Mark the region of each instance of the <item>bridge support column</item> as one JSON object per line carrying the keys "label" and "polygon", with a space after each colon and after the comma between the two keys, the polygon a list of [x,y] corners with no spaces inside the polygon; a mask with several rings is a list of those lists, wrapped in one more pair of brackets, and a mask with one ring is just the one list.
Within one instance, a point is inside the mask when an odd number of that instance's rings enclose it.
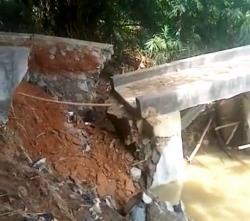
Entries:
{"label": "bridge support column", "polygon": [[151,126],[152,126],[154,139],[153,151],[151,157],[148,167],[149,171],[147,181],[147,186],[149,191],[154,195],[161,201],[168,203],[173,206],[179,204],[182,190],[184,171],[184,164],[182,143],[181,132],[181,121],[180,112],[175,112],[168,114],[164,115],[160,115],[147,119]]}
{"label": "bridge support column", "polygon": [[248,93],[243,94],[242,98],[243,108],[243,118],[245,122],[244,129],[245,141],[247,144],[250,143],[250,102],[249,104],[250,100],[250,92],[246,92]]}

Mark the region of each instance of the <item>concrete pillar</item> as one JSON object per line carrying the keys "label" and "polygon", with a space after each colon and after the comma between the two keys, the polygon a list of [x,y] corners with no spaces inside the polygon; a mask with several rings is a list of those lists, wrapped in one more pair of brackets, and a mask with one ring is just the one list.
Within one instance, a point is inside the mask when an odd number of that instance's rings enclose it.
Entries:
{"label": "concrete pillar", "polygon": [[250,143],[250,92],[243,94],[242,98],[243,108],[243,119],[245,123],[244,127],[245,141],[246,143]]}
{"label": "concrete pillar", "polygon": [[29,49],[22,47],[15,47],[1,46],[0,49],[0,126],[1,128],[1,124],[5,124],[7,122],[9,109],[10,108],[11,98],[15,89],[21,81],[26,73],[28,66]]}
{"label": "concrete pillar", "polygon": [[167,202],[173,206],[178,204],[180,200],[181,194],[184,175],[184,162],[182,145],[181,130],[181,121],[180,112],[175,112],[165,115],[160,115],[147,119],[151,126],[152,126],[154,138],[154,145],[151,158],[149,164],[148,163],[149,171],[147,181],[147,185],[149,192],[153,193],[160,201]]}

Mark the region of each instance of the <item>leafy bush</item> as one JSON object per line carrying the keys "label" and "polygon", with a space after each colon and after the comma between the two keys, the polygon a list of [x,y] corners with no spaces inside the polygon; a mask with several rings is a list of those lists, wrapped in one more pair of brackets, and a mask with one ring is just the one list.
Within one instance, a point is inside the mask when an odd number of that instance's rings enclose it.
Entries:
{"label": "leafy bush", "polygon": [[250,44],[250,11],[247,11],[246,16],[245,14],[245,19],[242,25],[241,24],[239,39],[240,44],[246,45],[244,44]]}
{"label": "leafy bush", "polygon": [[169,30],[167,26],[165,26],[160,34],[156,35],[155,35],[145,43],[145,50],[146,54],[154,60],[156,64],[163,63],[170,60],[176,56],[179,52],[181,48],[181,41],[177,38],[170,36]]}

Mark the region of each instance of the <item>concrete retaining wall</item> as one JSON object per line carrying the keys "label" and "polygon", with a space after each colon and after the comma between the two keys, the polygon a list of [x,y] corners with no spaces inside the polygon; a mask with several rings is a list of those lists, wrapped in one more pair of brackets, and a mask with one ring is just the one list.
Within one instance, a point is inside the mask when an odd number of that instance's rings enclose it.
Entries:
{"label": "concrete retaining wall", "polygon": [[30,48],[30,55],[28,65],[29,67],[26,79],[43,87],[46,87],[47,90],[60,99],[82,102],[92,102],[95,98],[96,84],[99,78],[99,73],[103,68],[106,61],[110,59],[113,52],[113,45],[78,40],[74,39],[56,37],[40,35],[26,34],[10,33],[0,32],[0,46],[6,45],[9,46],[24,46]]}

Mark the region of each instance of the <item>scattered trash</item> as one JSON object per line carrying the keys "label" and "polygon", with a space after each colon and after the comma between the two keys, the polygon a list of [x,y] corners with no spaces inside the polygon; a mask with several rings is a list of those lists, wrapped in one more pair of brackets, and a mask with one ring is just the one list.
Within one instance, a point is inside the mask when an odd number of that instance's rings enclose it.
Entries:
{"label": "scattered trash", "polygon": [[42,158],[38,160],[33,163],[32,166],[34,168],[41,172],[42,171],[50,172],[50,171],[47,166],[46,163],[46,158]]}
{"label": "scattered trash", "polygon": [[88,144],[87,143],[85,150],[85,152],[89,152],[91,149],[90,145]]}
{"label": "scattered trash", "polygon": [[90,122],[85,122],[84,124],[87,126],[91,126],[93,124]]}
{"label": "scattered trash", "polygon": [[88,188],[82,186],[79,181],[76,180],[71,177],[70,178],[71,182],[69,183],[71,188],[74,193],[69,196],[73,199],[74,199],[78,198],[79,194],[84,203],[85,204],[86,204],[90,206],[93,206],[95,202],[96,196],[96,194],[92,189]]}
{"label": "scattered trash", "polygon": [[[69,109],[62,105],[56,105],[50,102],[47,103],[41,102],[36,99],[30,99],[19,95],[14,97],[13,104],[15,112],[15,117],[11,112],[9,124],[21,138],[24,149],[32,160],[29,167],[35,168],[37,171],[47,167],[56,173],[50,174],[54,176],[72,177],[74,179],[80,180],[81,185],[90,186],[89,191],[94,186],[99,197],[103,199],[107,196],[112,196],[116,203],[118,210],[122,210],[125,203],[136,193],[139,188],[134,184],[129,172],[134,160],[133,156],[118,139],[114,134],[102,130],[93,123],[81,123],[77,125],[66,122],[65,116]],[[95,204],[93,200],[97,195],[93,195],[85,189],[81,189],[82,194],[71,192],[67,194],[69,200],[78,201],[80,205],[91,207]],[[51,95],[46,94],[40,87],[23,82],[15,93],[22,92],[46,98],[51,98]],[[35,172],[30,175],[32,182],[39,182],[41,176]],[[43,187],[42,196],[50,197],[51,193],[46,190],[46,183],[41,185]],[[110,143],[115,141],[115,147],[110,152]],[[28,158],[23,157],[27,163]],[[47,172],[41,175],[47,176]],[[18,126],[19,122],[23,127]],[[65,196],[61,198],[65,201]],[[24,184],[19,184],[25,186]]]}
{"label": "scattered trash", "polygon": [[25,217],[24,216],[24,221],[57,221],[57,219],[55,219],[51,213],[41,213],[39,214],[30,214]]}
{"label": "scattered trash", "polygon": [[95,220],[102,220],[104,219],[100,216],[102,213],[102,211],[100,205],[101,202],[99,198],[97,198],[93,201],[95,201],[95,203],[89,210],[92,216]]}
{"label": "scattered trash", "polygon": [[99,198],[96,198],[94,201],[95,203],[92,208],[94,212],[99,213],[97,214],[101,214],[102,213],[100,205],[101,202]]}
{"label": "scattered trash", "polygon": [[113,209],[117,210],[117,206],[115,201],[111,196],[107,196],[105,199],[105,202],[107,205],[108,206],[112,209]]}
{"label": "scattered trash", "polygon": [[141,176],[141,171],[142,173],[141,169],[140,169],[136,167],[132,167],[130,171],[130,173],[134,181],[138,182],[140,180]]}
{"label": "scattered trash", "polygon": [[74,112],[68,112],[67,111],[66,116],[67,123],[73,123],[74,122],[74,118],[75,114]]}

